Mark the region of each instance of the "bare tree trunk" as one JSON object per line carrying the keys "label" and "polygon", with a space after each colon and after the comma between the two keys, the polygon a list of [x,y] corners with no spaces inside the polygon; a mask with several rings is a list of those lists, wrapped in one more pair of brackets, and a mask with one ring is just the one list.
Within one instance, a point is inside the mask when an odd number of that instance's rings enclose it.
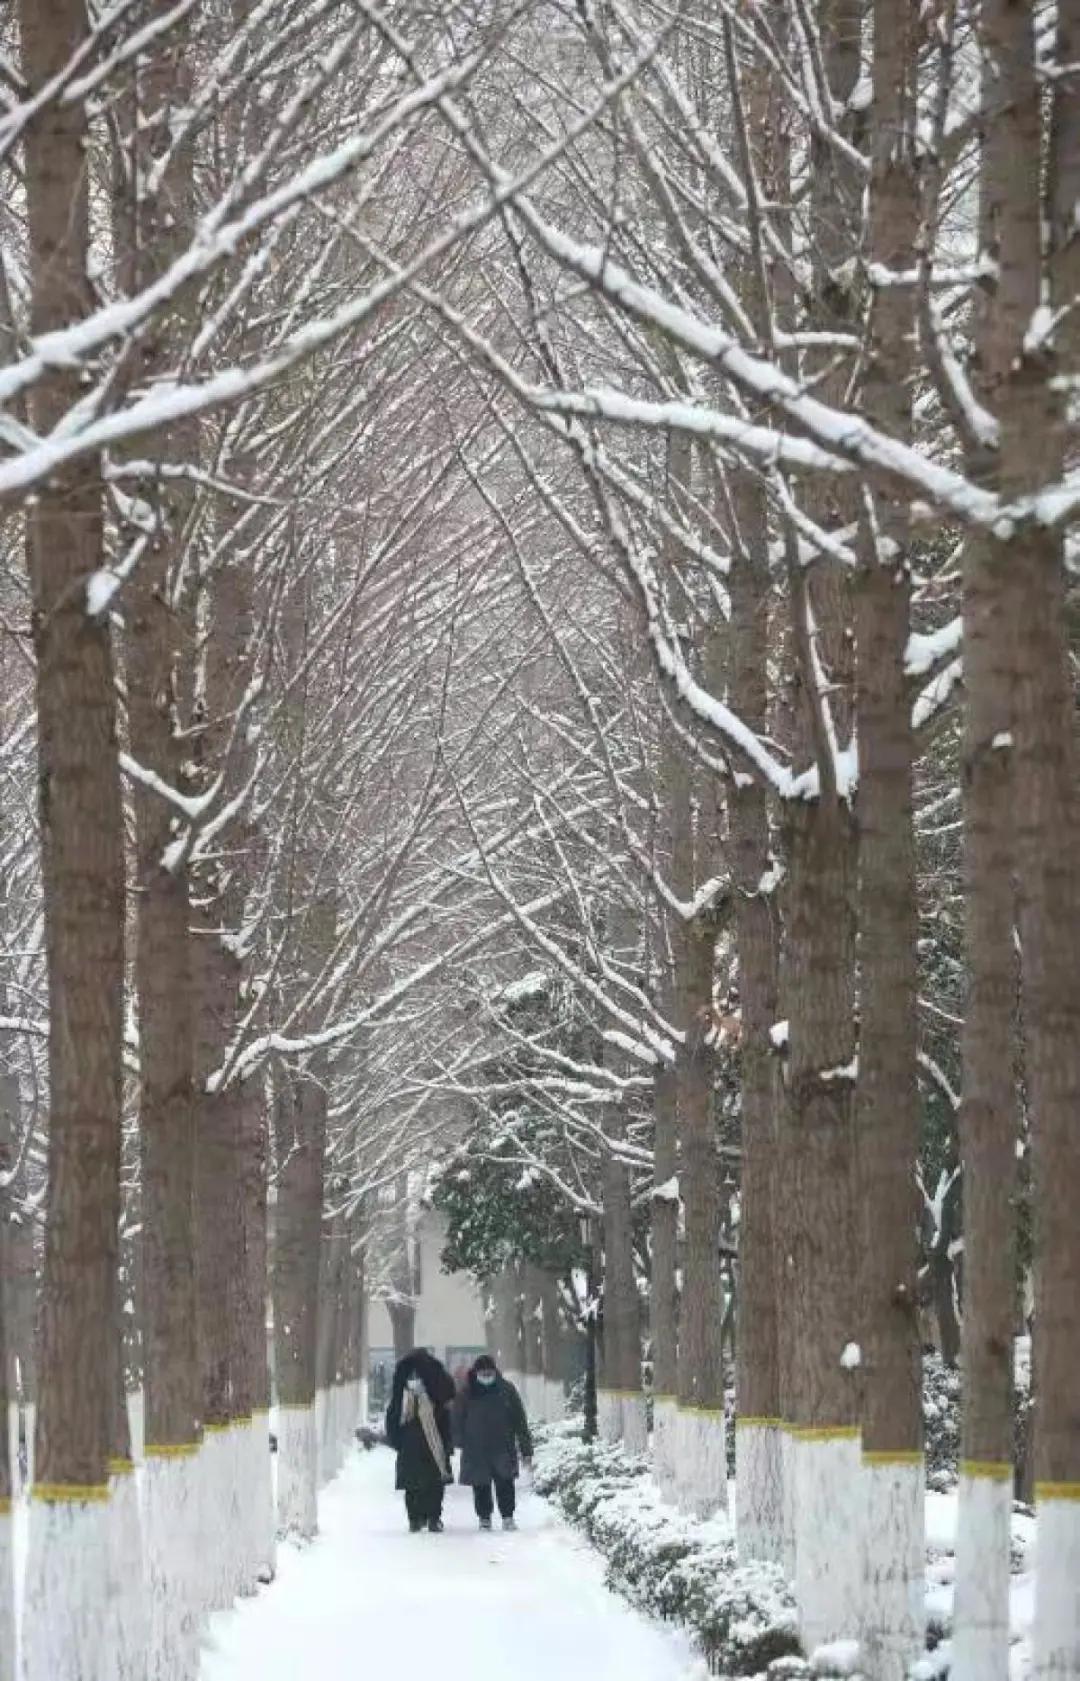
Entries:
{"label": "bare tree trunk", "polygon": [[401,1360],[416,1346],[415,1330],[417,1282],[414,1255],[414,1243],[409,1204],[407,1175],[401,1175],[397,1183],[396,1209],[398,1218],[395,1236],[395,1257],[391,1270],[391,1282],[394,1294],[387,1303],[393,1333],[395,1360]]}
{"label": "bare tree trunk", "polygon": [[109,1410],[110,1523],[109,1527],[110,1619],[109,1646],[116,1676],[138,1681],[146,1675],[150,1652],[145,1555],[127,1401],[123,1303],[119,1275],[114,1293],[112,1346],[114,1375]]}
{"label": "bare tree trunk", "polygon": [[6,1370],[5,1379],[8,1410],[2,1421],[10,1437],[9,1454],[15,1454],[9,1465],[12,1492],[19,1489],[18,1449],[24,1429],[29,1442],[33,1418],[37,1280],[34,1250],[33,1216],[27,1201],[26,1142],[22,1137],[19,1076],[13,1073],[0,1076],[0,1157],[8,1164],[3,1171],[11,1177],[0,1195],[0,1245]]}
{"label": "bare tree trunk", "polygon": [[[736,1378],[738,1409],[736,1448],[737,1529],[740,1557],[780,1560],[782,1552],[782,1457],[779,1380],[775,1197],[777,1169],[777,1087],[770,1033],[777,1016],[777,938],[772,896],[778,874],[771,860],[766,795],[758,785],[731,788],[728,805],[741,1014],[741,1160]],[[734,499],[736,526],[730,577],[733,705],[750,728],[767,728],[769,591],[763,561],[768,549],[767,510],[761,488],[743,478]]]}
{"label": "bare tree trunk", "polygon": [[[195,1177],[195,1010],[188,867],[176,854],[174,812],[168,802],[142,785],[135,786],[135,976],[139,1024],[139,1129],[142,1226],[140,1237],[143,1328],[143,1414],[149,1643],[160,1673],[193,1674],[197,1664],[195,1637],[203,1590],[196,1566],[203,1552],[198,1533],[201,1476],[194,1206]],[[194,496],[182,481],[156,485],[157,535],[129,587],[125,654],[130,749],[136,761],[171,787],[186,789],[186,751],[181,724],[182,675],[191,645],[191,620],[179,588]],[[159,192],[144,202],[127,191],[127,181],[140,179],[171,104],[185,96],[182,42],[173,61],[163,48],[137,78],[124,113],[130,140],[126,179],[116,156],[112,209],[123,282],[130,289],[151,284],[176,253],[192,224],[192,160],[189,146],[178,146]],[[161,443],[161,458],[189,462],[198,454],[197,430],[180,422]],[[150,376],[175,347],[187,324],[181,311],[148,346]]]}
{"label": "bare tree trunk", "polygon": [[[42,1297],[35,1507],[24,1624],[28,1681],[83,1681],[107,1664],[106,1555],[109,1400],[114,1379],[112,1315],[117,1257],[121,1120],[124,890],[123,836],[118,762],[115,676],[109,624],[87,613],[87,585],[104,563],[100,462],[92,455],[52,476],[27,511],[36,667],[41,837],[49,1001],[49,1174]],[[70,326],[91,312],[87,117],[81,99],[45,99],[27,124],[24,157],[32,291],[31,330],[36,336]],[[31,97],[51,81],[88,36],[83,0],[20,0],[24,79]],[[63,421],[82,396],[80,370],[56,368],[36,388],[30,421],[42,437]]]}
{"label": "bare tree trunk", "polygon": [[677,1282],[679,1195],[678,1183],[678,1118],[676,1073],[673,1067],[659,1066],[654,1079],[654,1180],[651,1204],[651,1271],[650,1304],[653,1377],[653,1458],[655,1473],[665,1493],[674,1492],[678,1387],[678,1293]]}
{"label": "bare tree trunk", "polygon": [[[658,1065],[654,1082],[654,1177],[650,1213],[652,1260],[650,1303],[653,1362],[653,1463],[658,1482],[669,1497],[677,1498],[679,1466],[679,1296],[680,1144],[679,1100],[680,1082],[678,1067]],[[696,848],[693,776],[684,747],[669,723],[661,731],[661,813],[658,837],[661,858],[668,853],[670,889],[680,903],[690,903],[695,890]],[[665,1015],[675,1024],[679,1019],[678,967],[685,955],[685,931],[680,919],[662,904],[658,909],[664,947],[660,955]],[[686,501],[692,480],[693,454],[689,437],[672,433],[667,446],[668,496],[679,512]]]}
{"label": "bare tree trunk", "polygon": [[[810,1649],[859,1626],[859,1436],[856,1382],[843,1356],[856,1335],[853,1096],[855,1075],[854,956],[855,829],[836,748],[845,748],[851,730],[851,615],[849,582],[829,556],[819,556],[811,577],[789,561],[789,593],[801,711],[800,760],[817,768],[816,797],[789,803],[790,863],[787,1000],[790,1012],[786,1172],[784,1289],[791,1337],[791,1459],[795,1588],[803,1642]],[[814,287],[823,322],[851,332],[856,301],[848,288],[864,183],[823,139],[813,138],[810,151],[814,229]],[[849,115],[860,70],[863,0],[818,0],[823,68],[836,109]],[[821,487],[816,516],[825,527],[843,524],[854,516],[854,497],[841,486]],[[819,369],[820,390],[842,404],[847,371]]]}
{"label": "bare tree trunk", "polygon": [[346,1190],[345,1181],[337,1180],[327,1186],[328,1199],[336,1205],[323,1223],[318,1334],[316,1401],[319,1442],[319,1482],[322,1487],[336,1472],[340,1466],[337,1418],[347,1326],[347,1253],[348,1235],[345,1211],[340,1202]]}
{"label": "bare tree trunk", "polygon": [[241,1583],[241,1592],[253,1591],[254,1583],[270,1581],[274,1574],[274,1523],[269,1446],[270,1377],[267,1336],[268,1266],[268,1184],[269,1144],[265,1081],[260,1075],[251,1077],[240,1087],[240,1189],[243,1258],[238,1294],[239,1343],[234,1356],[234,1405],[237,1424],[249,1432],[250,1473],[243,1485],[251,1509],[246,1515],[249,1538],[248,1569]]}
{"label": "bare tree trunk", "polygon": [[712,998],[716,930],[713,912],[700,913],[684,926],[676,979],[679,1028],[684,1038],[677,1050],[680,1186],[685,1218],[685,1237],[678,1348],[678,1498],[685,1509],[703,1517],[725,1507],[727,1490],[722,1359],[722,1283],[720,1261],[720,1176],[713,1108],[714,1067]]}
{"label": "bare tree trunk", "polygon": [[543,1337],[541,1281],[539,1269],[533,1263],[526,1263],[523,1268],[523,1335],[525,1359],[524,1375],[525,1385],[523,1397],[529,1417],[540,1421],[543,1417]]}
{"label": "bare tree trunk", "polygon": [[[10,1289],[11,1251],[9,1224],[8,1193],[6,1189],[0,1196],[0,1354],[0,1681],[16,1681],[15,1563],[12,1512],[15,1481],[10,1453],[9,1409],[11,1404],[10,1367],[7,1343],[12,1293]],[[14,1176],[15,1162],[12,1139],[10,1082],[18,1077],[0,1076],[0,1107],[3,1111],[0,1138],[0,1175],[6,1183]]]}
{"label": "bare tree trunk", "polygon": [[[258,822],[242,804],[217,832],[215,849],[197,867],[198,920],[194,940],[201,978],[198,1119],[200,1136],[207,1140],[198,1177],[201,1309],[203,1320],[213,1312],[216,1324],[204,1334],[207,1438],[213,1494],[234,1516],[217,1526],[221,1554],[219,1595],[250,1591],[273,1572],[266,1329],[268,1140],[264,1080],[257,1076],[242,1084],[221,1074],[245,1009],[243,932],[252,885],[265,844]],[[199,584],[212,633],[206,639],[203,703],[195,745],[203,788],[219,778],[226,787],[245,788],[252,778],[254,749],[242,713],[254,676],[252,581],[242,561],[221,564]],[[240,483],[253,480],[253,463],[238,450],[230,467]]]}
{"label": "bare tree trunk", "polygon": [[[923,1647],[923,1618],[918,1612],[925,1572],[921,1367],[918,1315],[917,1166],[921,1123],[917,1075],[917,924],[913,795],[914,740],[905,663],[910,632],[907,506],[881,495],[863,515],[855,600],[859,858],[858,891],[860,1014],[856,1123],[859,1188],[863,1372],[863,1539],[862,1648],[868,1674],[877,1681],[902,1681]],[[912,11],[874,0],[874,133],[870,195],[870,242],[873,261],[895,273],[913,265],[919,214],[915,175],[917,19]],[[910,439],[915,312],[907,289],[885,287],[874,297],[864,402],[869,417],[893,438]]]}
{"label": "bare tree trunk", "polygon": [[[273,1277],[276,1382],[280,1418],[278,1520],[280,1532],[310,1538],[317,1527],[315,1417],[318,1298],[326,1127],[326,1095],[324,1086],[312,1075],[282,1075],[276,1085],[275,1118],[278,1189]],[[395,1321],[395,1352],[399,1339]]]}
{"label": "bare tree trunk", "polygon": [[603,1440],[624,1441],[633,1451],[644,1452],[646,1445],[645,1413],[641,1382],[640,1313],[634,1269],[631,1192],[629,1168],[615,1152],[625,1136],[625,1121],[620,1107],[610,1107],[605,1126],[613,1148],[605,1151],[602,1169],[604,1280],[604,1383],[598,1394],[598,1427]]}
{"label": "bare tree trunk", "polygon": [[508,1322],[507,1326],[508,1346],[504,1357],[506,1370],[519,1388],[523,1386],[526,1366],[524,1320],[523,1316],[524,1296],[522,1263],[516,1262],[508,1269],[511,1285],[508,1308]]}
{"label": "bare tree trunk", "polygon": [[556,1422],[563,1417],[565,1402],[562,1365],[562,1333],[557,1284],[553,1275],[544,1272],[540,1280],[542,1319],[542,1360],[544,1391],[543,1418],[548,1422]]}
{"label": "bare tree trunk", "polygon": [[[1010,1559],[1014,1440],[1013,1351],[1016,1288],[1017,1098],[1014,1068],[1017,985],[1013,808],[1014,604],[1011,556],[980,534],[970,533],[965,544],[963,570],[964,671],[966,695],[964,749],[964,868],[966,963],[969,980],[963,1031],[963,1092],[959,1121],[963,1184],[963,1308],[961,1338],[964,1398],[955,1597],[954,1666],[958,1681],[1006,1681],[1010,1663]],[[983,14],[995,58],[1006,73],[988,78],[980,176],[980,247],[998,245],[1012,268],[1028,250],[1027,292],[1033,308],[1038,281],[1026,200],[1031,187],[1007,195],[1015,147],[1038,174],[1037,115],[1011,85],[1026,57],[998,32],[1026,34],[1030,20],[996,3]],[[994,405],[1006,389],[1011,363],[1027,324],[1023,298],[1010,302],[999,295],[981,299],[976,327],[981,400]],[[970,443],[968,466],[977,478],[991,481],[998,468],[996,452]]]}
{"label": "bare tree trunk", "polygon": [[393,1334],[395,1360],[401,1360],[416,1346],[415,1331],[416,1303],[409,1301],[391,1301],[386,1302],[391,1323]]}
{"label": "bare tree trunk", "polygon": [[502,1370],[513,1374],[518,1345],[518,1331],[517,1286],[513,1268],[507,1265],[493,1283],[493,1312],[492,1319],[494,1348],[492,1352]]}
{"label": "bare tree trunk", "polygon": [[194,970],[198,1003],[196,1061],[198,1083],[197,1116],[196,1227],[199,1316],[199,1366],[201,1375],[203,1564],[208,1608],[230,1605],[240,1587],[235,1506],[236,1495],[232,1446],[234,1360],[239,1352],[236,1342],[238,1296],[243,1276],[243,1234],[240,1180],[240,1094],[236,1085],[210,1090],[207,1083],[222,1064],[232,1023],[239,964],[226,950],[200,910]]}
{"label": "bare tree trunk", "polygon": [[[1031,525],[1011,548],[1019,608],[1016,618],[1015,810],[1027,1082],[1031,1117],[1035,1250],[1035,1492],[1040,1529],[1034,1634],[1034,1674],[1042,1680],[1080,1674],[1080,1415],[1076,1399],[1076,1373],[1080,1366],[1080,1232],[1074,1192],[1080,1176],[1080,978],[1074,935],[1080,923],[1080,804],[1075,703],[1069,670],[1063,537]],[[1074,381],[1080,368],[1080,329],[1075,319],[1080,280],[1080,253],[1075,206],[1080,183],[1080,120],[1074,87],[1055,87],[1048,165],[1051,191],[1049,302],[1059,315],[1061,337],[1047,353],[1019,338],[1016,396],[1002,420],[1002,458],[1008,470],[1007,493],[1023,494],[1062,477],[1071,460],[1070,399],[1053,391],[1048,380],[1057,371]],[[1035,165],[1043,84],[1030,58],[1024,58],[1024,113],[1030,110],[1031,146],[1021,161]],[[1064,0],[1057,13],[1057,52],[1076,54],[1080,48],[1080,5]],[[1036,265],[1040,228],[1029,224],[1025,255]]]}

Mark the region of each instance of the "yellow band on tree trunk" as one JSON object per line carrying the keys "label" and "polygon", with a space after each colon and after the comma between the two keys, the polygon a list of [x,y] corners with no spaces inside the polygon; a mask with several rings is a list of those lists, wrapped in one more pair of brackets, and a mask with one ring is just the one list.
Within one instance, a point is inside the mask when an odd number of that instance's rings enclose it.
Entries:
{"label": "yellow band on tree trunk", "polygon": [[1008,1462],[979,1460],[961,1460],[959,1467],[960,1475],[975,1480],[986,1480],[1002,1482],[1011,1481],[1014,1473],[1012,1464]]}
{"label": "yellow band on tree trunk", "polygon": [[33,1485],[32,1499],[47,1504],[82,1503],[100,1503],[108,1501],[110,1492],[107,1484],[97,1485],[84,1485],[60,1483],[41,1483]]}
{"label": "yellow band on tree trunk", "polygon": [[827,1426],[813,1426],[791,1425],[788,1432],[794,1440],[801,1442],[853,1441],[860,1437],[861,1431],[857,1425]]}
{"label": "yellow band on tree trunk", "polygon": [[1035,1499],[1037,1503],[1051,1501],[1080,1502],[1080,1482],[1058,1481],[1040,1481],[1035,1484]]}

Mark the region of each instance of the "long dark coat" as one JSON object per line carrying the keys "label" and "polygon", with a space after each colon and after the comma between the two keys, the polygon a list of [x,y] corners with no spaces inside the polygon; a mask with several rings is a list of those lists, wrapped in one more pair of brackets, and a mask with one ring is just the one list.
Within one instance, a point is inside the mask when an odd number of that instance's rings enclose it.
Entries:
{"label": "long dark coat", "polygon": [[430,1398],[449,1466],[452,1449],[450,1405],[455,1393],[453,1380],[440,1361],[423,1349],[413,1351],[399,1362],[395,1369],[385,1425],[386,1440],[397,1453],[395,1487],[399,1490],[416,1492],[442,1486],[443,1478],[430,1450],[418,1418],[402,1425],[401,1418],[406,1381],[415,1374],[420,1377]]}
{"label": "long dark coat", "polygon": [[467,1485],[488,1484],[496,1477],[508,1480],[516,1479],[519,1469],[518,1449],[526,1459],[532,1458],[532,1441],[522,1400],[515,1386],[499,1374],[493,1386],[486,1389],[477,1383],[475,1373],[470,1371],[466,1385],[456,1401],[454,1411],[454,1440],[462,1451],[459,1481]]}

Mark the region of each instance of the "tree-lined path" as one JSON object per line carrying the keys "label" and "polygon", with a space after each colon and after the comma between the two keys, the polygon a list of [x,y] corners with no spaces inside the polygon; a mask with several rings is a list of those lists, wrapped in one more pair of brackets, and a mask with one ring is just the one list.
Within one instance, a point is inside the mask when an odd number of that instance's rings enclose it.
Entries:
{"label": "tree-lined path", "polygon": [[[1035,1681],[1080,1681],[1080,736],[1080,0],[11,0],[0,27],[0,1423],[0,1681],[197,1681],[206,1626],[273,1573],[278,1544],[317,1537],[317,1508],[395,1358],[437,1330],[416,1322],[424,1274],[457,1269],[483,1293],[486,1342],[538,1421],[561,1418],[586,1367],[600,1442],[650,1466],[668,1502],[694,1520],[734,1509],[737,1548],[708,1558],[707,1594],[746,1571],[780,1581],[806,1658],[840,1642],[867,1681],[902,1681],[950,1636],[953,1681],[1009,1681],[1015,1496],[1039,1525],[1030,1644]],[[926,1489],[957,1495],[950,1629],[924,1614]],[[470,1538],[409,1556],[389,1531],[355,1557],[439,1559],[451,1585]],[[448,1236],[429,1266],[416,1235],[430,1209]]]}
{"label": "tree-lined path", "polygon": [[664,1681],[689,1681],[702,1667],[684,1638],[648,1623],[603,1587],[601,1560],[562,1527],[546,1503],[526,1493],[522,1501],[517,1534],[478,1533],[468,1490],[453,1488],[447,1497],[445,1534],[412,1536],[404,1529],[400,1496],[393,1492],[393,1461],[387,1451],[353,1455],[320,1500],[320,1538],[308,1547],[281,1549],[278,1578],[256,1598],[213,1621],[200,1681],[333,1681],[358,1674],[465,1675],[472,1681]]}

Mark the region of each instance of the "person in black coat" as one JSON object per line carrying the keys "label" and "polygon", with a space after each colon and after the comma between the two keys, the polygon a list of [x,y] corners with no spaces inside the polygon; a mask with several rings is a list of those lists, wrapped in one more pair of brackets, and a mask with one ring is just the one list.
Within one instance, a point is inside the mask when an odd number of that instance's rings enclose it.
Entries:
{"label": "person in black coat", "polygon": [[455,1396],[454,1382],[440,1361],[424,1349],[414,1349],[400,1361],[395,1368],[385,1426],[386,1439],[397,1455],[395,1487],[403,1492],[410,1531],[416,1533],[425,1528],[436,1534],[443,1529],[442,1514],[445,1486],[452,1480],[451,1461],[452,1443],[449,1407]]}
{"label": "person in black coat", "polygon": [[498,1372],[494,1360],[487,1354],[478,1357],[454,1406],[454,1438],[462,1453],[459,1482],[472,1487],[475,1508],[481,1529],[490,1529],[495,1501],[506,1529],[515,1529],[516,1481],[519,1470],[518,1449],[526,1463],[532,1459],[532,1441],[523,1404],[517,1388]]}

